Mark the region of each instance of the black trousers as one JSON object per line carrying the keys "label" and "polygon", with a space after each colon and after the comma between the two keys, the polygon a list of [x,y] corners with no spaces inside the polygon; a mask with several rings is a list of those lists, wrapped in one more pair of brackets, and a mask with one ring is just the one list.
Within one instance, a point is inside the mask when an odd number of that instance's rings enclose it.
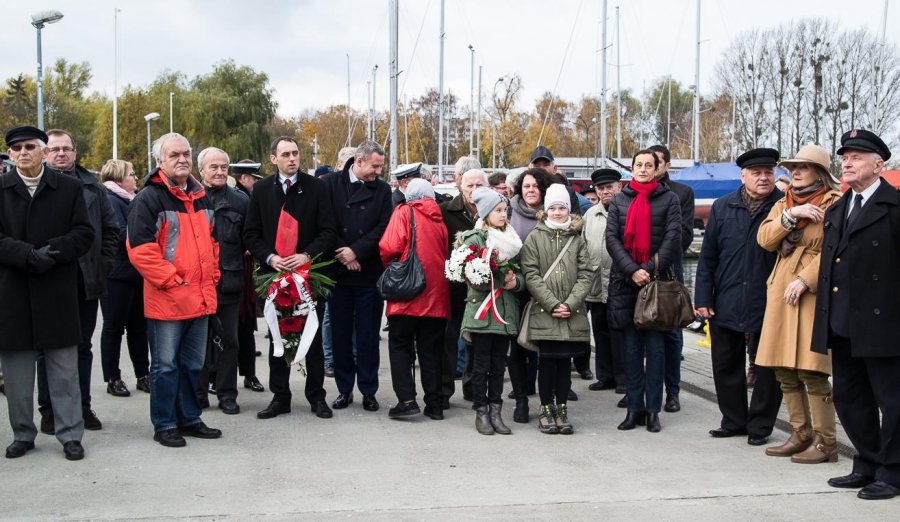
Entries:
{"label": "black trousers", "polygon": [[900,357],[851,357],[851,340],[832,336],[833,395],[836,411],[844,429],[857,451],[854,458],[853,471],[900,487],[900,379]]}
{"label": "black trousers", "polygon": [[[462,320],[462,315],[457,316],[452,316],[446,323],[446,330],[442,341],[443,351],[442,376],[442,395],[448,399],[455,393],[455,374],[458,356],[458,342],[460,337],[460,333]],[[467,380],[464,373],[464,379],[463,386],[468,387]],[[469,366],[469,360],[472,357],[467,357],[467,369]]]}
{"label": "black trousers", "polygon": [[566,358],[559,358],[543,357],[539,359],[538,386],[541,404],[544,405],[553,404],[555,396],[555,404],[566,404],[569,392],[571,388],[571,378],[570,359]]}
{"label": "black trousers", "polygon": [[255,337],[256,325],[256,318],[249,320],[239,320],[238,325],[238,365],[239,375],[249,378],[256,377],[256,341]]}
{"label": "black trousers", "polygon": [[472,340],[471,352],[473,361],[471,375],[471,387],[473,402],[473,410],[489,404],[487,403],[502,404],[502,395],[506,361],[512,339],[508,336],[497,334],[482,334],[472,332],[471,336]]}
{"label": "black trousers", "polygon": [[[757,379],[748,405],[746,370],[748,346],[744,333],[717,326],[714,320],[708,324],[712,343],[711,354],[714,380],[719,408],[723,416],[720,427],[738,432],[745,430],[752,435],[769,436],[773,430],[782,399],[782,393],[772,368],[758,367],[756,371]],[[759,340],[759,333],[751,333],[749,339],[749,348],[755,353]]]}
{"label": "black trousers", "polygon": [[624,354],[624,342],[621,330],[611,329],[608,322],[607,311],[607,304],[599,302],[588,302],[591,319],[591,323],[595,344],[595,373],[598,381],[611,381],[618,385],[625,385]]}
{"label": "black trousers", "polygon": [[[320,326],[316,333],[313,341],[303,363],[306,371],[305,396],[310,404],[314,405],[319,401],[325,400],[326,394],[324,387],[324,357],[322,345],[322,324],[324,312],[324,301],[316,302],[316,312]],[[293,367],[289,367],[283,357],[277,357],[273,356],[274,346],[270,338],[268,359],[270,371],[269,387],[273,394],[273,401],[289,405],[292,398],[289,381]]]}
{"label": "black trousers", "polygon": [[136,378],[149,376],[149,348],[147,334],[147,325],[143,310],[143,283],[109,279],[107,286],[107,295],[99,300],[103,316],[103,323],[101,331],[101,358],[104,381],[121,379],[120,367],[121,343],[124,335]]}
{"label": "black trousers", "polygon": [[[90,387],[93,357],[92,350],[92,337],[96,326],[99,304],[99,299],[86,299],[80,268],[78,273],[79,281],[78,287],[79,299],[78,303],[82,342],[77,345],[78,357],[78,373],[82,404],[83,408],[91,408],[91,402]],[[37,357],[38,404],[40,412],[44,413],[52,411],[51,401],[43,355],[43,352],[39,351]]]}
{"label": "black trousers", "polygon": [[443,400],[442,382],[443,368],[446,360],[444,349],[444,338],[447,320],[442,318],[420,317],[401,315],[392,315],[388,317],[389,333],[388,345],[393,389],[400,402],[414,401],[417,397],[414,374],[416,355],[418,359],[425,404],[434,410],[441,411]]}
{"label": "black trousers", "polygon": [[522,347],[514,340],[511,343],[511,347],[507,363],[511,386],[515,397],[520,398],[525,398],[529,395],[534,393],[534,377],[531,375],[537,372],[531,372],[532,366],[537,366],[537,353]]}
{"label": "black trousers", "polygon": [[225,304],[218,304],[216,315],[222,324],[224,334],[223,341],[223,349],[219,352],[214,372],[208,371],[205,366],[198,373],[198,394],[205,394],[209,384],[211,375],[213,375],[216,383],[216,394],[219,401],[226,399],[236,399],[238,395],[237,385],[238,335],[238,325],[237,321],[239,302]]}

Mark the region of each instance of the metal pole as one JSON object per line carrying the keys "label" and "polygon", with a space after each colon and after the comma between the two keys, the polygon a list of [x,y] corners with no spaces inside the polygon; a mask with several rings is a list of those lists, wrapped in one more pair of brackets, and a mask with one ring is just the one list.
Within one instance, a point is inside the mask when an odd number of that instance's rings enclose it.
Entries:
{"label": "metal pole", "polygon": [[118,24],[117,19],[120,9],[114,7],[114,82],[113,105],[113,137],[112,156],[114,160],[118,160],[117,153],[117,109],[118,87],[117,81],[118,65],[118,55],[117,51],[118,45]]}
{"label": "metal pole", "polygon": [[496,124],[494,119],[492,118],[491,122],[492,130],[492,168],[496,170]]}
{"label": "metal pole", "polygon": [[620,37],[620,25],[619,6],[616,6],[616,50],[617,82],[616,86],[617,90],[617,126],[616,130],[617,152],[617,158],[622,158],[621,144],[622,140],[621,127],[621,113],[622,109],[621,102],[621,78]]}
{"label": "metal pole", "polygon": [[[701,43],[700,38],[701,0],[697,0],[696,21],[696,51],[695,62],[694,121],[693,137],[694,147],[693,155],[695,162],[700,162],[700,145],[699,141],[700,123],[699,119],[700,111],[700,96],[699,91],[700,69],[700,47]],[[752,109],[755,111],[755,107]]]}
{"label": "metal pole", "polygon": [[473,156],[474,150],[474,97],[475,93],[474,80],[474,53],[475,55],[474,47],[470,44],[468,47],[470,51],[470,95],[469,118],[469,154]]}
{"label": "metal pole", "polygon": [[367,83],[367,109],[366,113],[367,119],[367,139],[370,140],[372,139],[372,107],[371,109],[372,104],[371,97],[372,97],[371,90],[371,79]]}
{"label": "metal pole", "polygon": [[151,120],[147,120],[147,160],[148,168],[147,173],[149,174],[152,170],[152,153],[151,134],[151,130],[150,126],[151,124]]}
{"label": "metal pole", "polygon": [[732,111],[731,134],[730,158],[733,163],[735,159],[735,143],[736,109],[736,101],[734,96],[734,92],[732,92]]}
{"label": "metal pole", "polygon": [[666,143],[667,148],[671,149],[670,132],[671,134],[671,98],[672,84],[672,80],[671,75],[668,80],[668,97],[667,120]]}
{"label": "metal pole", "polygon": [[477,115],[476,122],[477,120],[477,130],[476,149],[478,152],[479,161],[481,156],[481,126],[482,94],[482,70],[483,66],[479,65],[478,84],[478,92]]}
{"label": "metal pole", "polygon": [[168,132],[173,133],[173,102],[174,92],[170,92],[169,109],[170,131]]}
{"label": "metal pole", "polygon": [[601,67],[600,115],[599,113],[600,133],[600,153],[602,161],[605,167],[605,160],[607,156],[606,146],[607,138],[607,128],[606,124],[607,110],[606,100],[607,82],[607,0],[603,0],[602,7],[602,29],[601,54],[602,58]]}
{"label": "metal pole", "polygon": [[408,107],[407,102],[406,95],[404,95],[404,104],[403,102],[404,110],[404,114],[405,142],[405,163],[409,165],[409,144],[408,121]]}
{"label": "metal pole", "polygon": [[42,58],[41,35],[41,30],[44,25],[42,24],[35,25],[37,32],[37,114],[37,127],[44,130],[44,117],[42,83]]}
{"label": "metal pole", "polygon": [[351,100],[350,79],[350,62],[349,53],[346,54],[347,62],[347,109],[348,131],[346,146],[351,146],[352,122]]}
{"label": "metal pole", "polygon": [[399,0],[390,0],[390,63],[389,67],[390,81],[390,168],[392,172],[396,167],[398,163],[397,158],[397,119],[398,77],[399,73],[398,66],[398,8]]}
{"label": "metal pole", "polygon": [[371,112],[372,128],[371,133],[370,140],[375,140],[376,134],[376,75],[378,67],[377,64],[373,67],[372,76],[372,97]]}
{"label": "metal pole", "polygon": [[445,0],[441,0],[440,28],[439,33],[440,46],[439,67],[439,96],[438,149],[437,172],[439,179],[443,180],[443,169],[444,155],[443,151],[444,137],[444,96],[443,92],[444,82],[444,30]]}

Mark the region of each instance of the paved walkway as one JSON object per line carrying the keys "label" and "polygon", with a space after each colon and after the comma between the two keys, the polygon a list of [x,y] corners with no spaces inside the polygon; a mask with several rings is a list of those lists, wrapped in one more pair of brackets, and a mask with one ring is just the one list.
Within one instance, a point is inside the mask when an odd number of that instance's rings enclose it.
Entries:
{"label": "paved walkway", "polygon": [[[764,456],[762,448],[747,446],[745,438],[711,439],[705,432],[719,423],[717,406],[705,398],[712,390],[708,350],[695,346],[699,336],[685,332],[683,412],[662,415],[662,432],[654,435],[642,429],[622,433],[616,429],[625,411],[614,407],[620,396],[610,391],[590,392],[586,380],[573,383],[581,399],[569,405],[576,435],[542,436],[534,425],[511,424],[513,436],[478,436],[469,404],[455,396],[443,422],[420,417],[404,421],[389,421],[386,408],[394,402],[387,363],[386,339],[382,341],[381,412],[364,412],[359,400],[327,421],[315,418],[302,398],[302,375],[293,373],[295,396],[293,413],[263,422],[254,414],[268,403],[271,394],[240,390],[241,415],[227,416],[214,408],[205,412],[204,421],[225,431],[222,440],[189,439],[187,448],[167,449],[152,441],[147,396],[140,391],[128,398],[112,398],[100,381],[99,340],[95,334],[94,407],[105,427],[85,435],[86,460],[68,463],[54,437],[38,435],[37,448],[18,460],[0,459],[0,520],[280,520],[351,518],[394,520],[497,518],[584,520],[699,520],[727,518],[737,520],[896,520],[900,501],[861,501],[854,492],[828,488],[826,478],[850,471],[850,460],[843,456],[838,463],[806,466]],[[4,401],[0,401],[0,442],[12,441]],[[134,382],[126,355],[122,370],[132,391]],[[267,369],[264,357],[257,364],[263,383]],[[333,380],[326,381],[330,402],[336,395]],[[783,440],[787,434],[777,431],[772,440]]]}

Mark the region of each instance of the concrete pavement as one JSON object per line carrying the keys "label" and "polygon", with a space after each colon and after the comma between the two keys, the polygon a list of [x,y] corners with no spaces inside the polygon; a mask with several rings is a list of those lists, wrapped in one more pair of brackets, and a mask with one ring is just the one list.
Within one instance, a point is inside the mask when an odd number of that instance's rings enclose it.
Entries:
{"label": "concrete pavement", "polygon": [[[227,417],[214,407],[202,416],[208,425],[224,430],[221,440],[187,439],[187,448],[165,448],[152,441],[147,394],[136,391],[128,357],[122,356],[122,372],[133,394],[128,399],[109,396],[100,378],[99,326],[95,337],[94,408],[104,425],[102,430],[85,434],[86,460],[67,462],[55,437],[39,434],[35,449],[20,459],[0,459],[0,520],[279,520],[353,518],[396,520],[499,518],[599,520],[648,519],[669,520],[728,519],[741,520],[889,520],[900,514],[900,501],[861,501],[854,492],[829,488],[826,479],[849,472],[852,461],[842,455],[838,463],[806,466],[763,455],[763,447],[750,447],[745,438],[711,439],[706,431],[718,425],[720,416],[715,404],[706,398],[712,390],[708,350],[697,347],[698,336],[685,332],[683,412],[661,415],[663,431],[654,435],[641,428],[625,433],[615,429],[625,412],[615,406],[620,397],[611,391],[590,392],[585,381],[573,380],[580,400],[569,405],[576,432],[573,436],[539,434],[535,421],[527,425],[511,423],[511,401],[507,401],[505,415],[514,435],[483,437],[474,431],[474,413],[457,394],[443,422],[420,416],[400,421],[387,419],[387,408],[396,401],[391,389],[385,336],[382,342],[380,412],[364,412],[358,393],[355,403],[329,420],[316,419],[302,395],[303,376],[293,372],[293,413],[269,420],[256,420],[255,413],[269,402],[271,394],[240,389],[241,414]],[[4,446],[12,440],[4,401],[0,401],[0,441]],[[256,359],[260,379],[267,385],[265,357]],[[326,378],[329,402],[336,397],[334,381]],[[777,430],[772,441],[783,441],[788,434]],[[533,418],[537,408],[537,397],[531,399]],[[257,346],[267,346],[260,334]]]}

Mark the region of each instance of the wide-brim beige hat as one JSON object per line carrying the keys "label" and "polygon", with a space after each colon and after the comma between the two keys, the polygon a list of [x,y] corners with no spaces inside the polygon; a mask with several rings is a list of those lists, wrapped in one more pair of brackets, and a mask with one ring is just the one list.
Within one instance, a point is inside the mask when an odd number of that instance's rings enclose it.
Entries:
{"label": "wide-brim beige hat", "polygon": [[793,165],[804,163],[820,166],[828,178],[835,183],[840,184],[830,173],[831,161],[830,155],[826,149],[814,144],[807,144],[800,148],[794,158],[781,161],[778,165],[789,169]]}

